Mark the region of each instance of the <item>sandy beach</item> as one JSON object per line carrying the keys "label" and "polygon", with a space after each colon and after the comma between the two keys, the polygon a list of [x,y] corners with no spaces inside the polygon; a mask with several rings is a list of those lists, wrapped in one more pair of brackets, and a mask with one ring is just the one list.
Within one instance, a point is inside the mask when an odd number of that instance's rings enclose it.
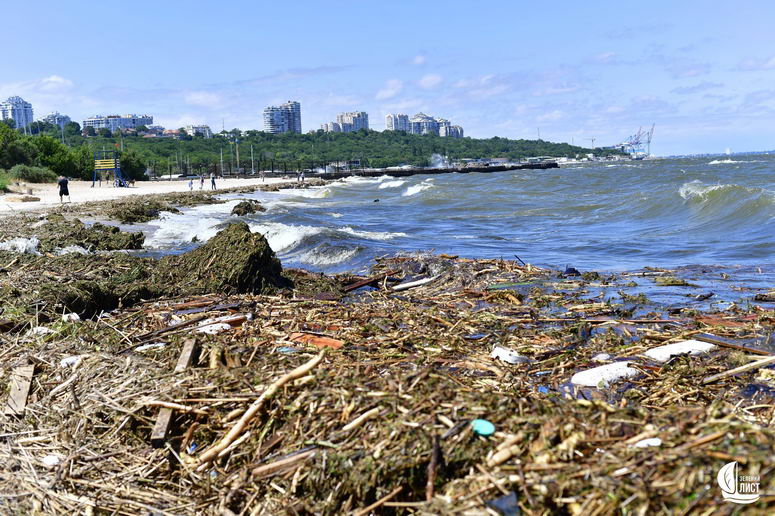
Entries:
{"label": "sandy beach", "polygon": [[[189,182],[185,180],[160,180],[137,182],[133,186],[122,188],[115,188],[104,181],[102,186],[92,187],[91,181],[84,181],[74,180],[69,182],[70,202],[74,203],[81,203],[91,201],[101,201],[136,195],[161,194],[176,192],[184,192],[189,190]],[[22,211],[31,211],[41,208],[45,209],[60,204],[57,184],[11,184],[12,193],[0,195],[0,214],[4,214]],[[290,181],[282,178],[266,178],[263,182],[260,178],[240,179],[230,179],[216,179],[216,185],[218,189],[234,188],[281,183]],[[26,195],[31,195],[40,199],[39,201],[22,202],[21,198]],[[204,189],[210,191],[210,181],[206,177]],[[194,192],[199,191],[199,180],[194,180]],[[65,197],[65,204],[69,201]]]}

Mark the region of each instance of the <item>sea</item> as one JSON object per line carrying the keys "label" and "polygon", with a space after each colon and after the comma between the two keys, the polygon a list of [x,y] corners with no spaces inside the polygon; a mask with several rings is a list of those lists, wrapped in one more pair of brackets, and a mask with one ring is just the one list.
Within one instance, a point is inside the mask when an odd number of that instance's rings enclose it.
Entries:
{"label": "sea", "polygon": [[[425,175],[397,178],[387,175],[376,178],[353,177],[320,187],[224,196],[226,203],[185,209],[181,214],[168,214],[144,227],[148,254],[182,253],[209,239],[230,222],[243,219],[253,230],[264,234],[284,266],[324,272],[365,272],[379,256],[434,252],[473,258],[508,258],[561,270],[569,265],[583,271],[628,271],[651,267],[671,268],[683,266],[756,266],[772,272],[775,253],[775,154],[735,155],[729,156],[651,159],[642,161],[582,163],[557,169],[480,173]],[[234,204],[245,198],[259,200],[267,211],[239,218],[229,215]]]}

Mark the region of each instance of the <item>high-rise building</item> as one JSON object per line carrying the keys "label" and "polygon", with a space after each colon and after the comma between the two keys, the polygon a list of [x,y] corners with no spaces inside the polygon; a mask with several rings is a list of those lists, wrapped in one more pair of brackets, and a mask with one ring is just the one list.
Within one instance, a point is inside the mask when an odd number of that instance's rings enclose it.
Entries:
{"label": "high-rise building", "polygon": [[439,127],[439,135],[443,137],[458,138],[463,138],[464,134],[462,126],[457,125],[447,125]]}
{"label": "high-rise building", "polygon": [[301,122],[301,114],[299,102],[293,101],[289,101],[279,106],[270,106],[264,109],[264,130],[269,133],[276,134],[291,132],[302,133]]}
{"label": "high-rise building", "polygon": [[439,135],[439,124],[436,118],[427,115],[422,112],[412,116],[409,122],[410,133],[415,134],[430,134]]}
{"label": "high-rise building", "polygon": [[13,96],[8,98],[5,102],[0,103],[0,119],[4,120],[9,119],[13,120],[16,128],[21,129],[25,128],[33,122],[33,109],[31,103],[24,101],[21,97]]}
{"label": "high-rise building", "polygon": [[188,125],[183,128],[189,136],[196,136],[198,132],[203,138],[208,139],[212,138],[212,133],[210,127],[207,125]]}
{"label": "high-rise building", "polygon": [[386,117],[386,130],[397,131],[404,131],[409,132],[410,128],[409,123],[409,117],[404,114],[387,114]]}
{"label": "high-rise building", "polygon": [[345,113],[341,113],[337,115],[337,122],[341,127],[343,132],[353,132],[362,129],[369,129],[368,113],[364,112],[347,112]]}
{"label": "high-rise building", "polygon": [[53,112],[43,118],[42,121],[48,123],[58,126],[61,130],[66,125],[71,122],[71,118],[69,116],[60,114],[59,112]]}
{"label": "high-rise building", "polygon": [[96,115],[83,121],[83,128],[92,127],[96,130],[101,129],[107,129],[113,132],[117,130],[132,129],[142,126],[148,126],[153,124],[153,117],[149,115],[141,115],[130,114],[122,116],[116,115],[107,115],[109,116]]}
{"label": "high-rise building", "polygon": [[331,123],[327,123],[321,124],[321,129],[326,132],[342,132],[342,125],[336,122],[329,122]]}

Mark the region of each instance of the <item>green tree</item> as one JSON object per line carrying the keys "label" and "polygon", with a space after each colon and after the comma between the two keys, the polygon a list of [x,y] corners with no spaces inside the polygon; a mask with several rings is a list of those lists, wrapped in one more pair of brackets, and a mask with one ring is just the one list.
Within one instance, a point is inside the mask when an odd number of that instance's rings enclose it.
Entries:
{"label": "green tree", "polygon": [[88,126],[84,128],[83,133],[88,137],[92,137],[96,136],[96,132],[93,126]]}
{"label": "green tree", "polygon": [[111,138],[113,135],[109,129],[105,128],[101,128],[96,132],[99,136],[107,138]]}
{"label": "green tree", "polygon": [[120,160],[122,175],[127,179],[142,180],[146,178],[145,172],[146,170],[145,164],[140,155],[136,152],[132,150],[125,150],[120,156]]}

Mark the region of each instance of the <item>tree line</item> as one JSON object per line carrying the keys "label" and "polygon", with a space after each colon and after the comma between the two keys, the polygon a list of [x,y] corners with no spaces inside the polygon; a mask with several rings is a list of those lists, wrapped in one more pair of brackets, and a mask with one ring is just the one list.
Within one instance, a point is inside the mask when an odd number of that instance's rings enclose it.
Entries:
{"label": "tree line", "polygon": [[254,130],[243,132],[237,129],[225,131],[208,140],[198,135],[188,135],[181,129],[181,138],[144,137],[143,130],[111,133],[107,129],[82,131],[78,123],[72,122],[62,128],[43,122],[36,122],[27,128],[26,135],[4,123],[0,123],[0,170],[8,170],[19,164],[48,168],[56,174],[72,178],[91,179],[95,150],[116,150],[120,155],[122,171],[126,178],[144,179],[147,170],[153,175],[184,174],[234,173],[254,170],[295,170],[299,167],[316,168],[332,162],[359,160],[366,167],[385,167],[406,165],[428,166],[433,153],[446,156],[453,161],[466,158],[506,158],[518,160],[533,156],[580,157],[593,152],[597,155],[604,155],[612,152],[540,140],[518,140],[496,137],[485,139],[440,137],[433,135],[414,135],[399,131],[382,131],[362,130],[351,133],[328,133],[320,131],[305,134],[289,133],[276,135]]}

